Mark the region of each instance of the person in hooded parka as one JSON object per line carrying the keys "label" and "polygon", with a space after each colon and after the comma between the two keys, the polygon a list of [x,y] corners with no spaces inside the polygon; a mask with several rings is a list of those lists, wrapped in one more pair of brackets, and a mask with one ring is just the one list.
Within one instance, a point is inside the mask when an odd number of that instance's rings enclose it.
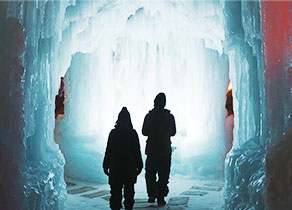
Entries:
{"label": "person in hooded parka", "polygon": [[176,128],[174,116],[170,112],[170,111],[164,108],[166,104],[166,97],[164,93],[159,93],[156,97],[154,101],[154,107],[145,117],[142,130],[142,134],[148,137],[146,144],[146,152],[147,157],[146,162],[146,183],[148,196],[149,198],[147,202],[154,203],[156,198],[159,206],[164,206],[166,203],[164,199],[168,194],[169,190],[167,185],[169,178],[171,163],[171,153],[172,155],[171,142],[170,137],[176,135]]}
{"label": "person in hooded parka", "polygon": [[109,182],[111,190],[110,204],[110,208],[114,210],[122,209],[122,190],[124,187],[124,206],[126,210],[130,210],[133,209],[134,201],[134,185],[137,181],[137,177],[141,172],[143,165],[141,155],[139,139],[137,133],[133,128],[131,121],[130,115],[126,107],[123,107],[120,113],[116,122],[115,128],[111,131],[109,135],[104,159],[103,164],[104,173],[109,176]]}

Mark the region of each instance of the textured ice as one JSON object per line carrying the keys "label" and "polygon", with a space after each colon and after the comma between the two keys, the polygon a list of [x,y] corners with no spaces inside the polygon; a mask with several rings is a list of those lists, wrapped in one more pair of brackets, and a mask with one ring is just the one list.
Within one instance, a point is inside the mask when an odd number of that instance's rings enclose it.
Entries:
{"label": "textured ice", "polygon": [[166,93],[167,99],[167,106],[175,116],[177,124],[177,135],[172,139],[176,149],[173,156],[173,173],[191,173],[195,176],[222,175],[224,152],[224,118],[226,114],[224,107],[226,90],[228,83],[228,58],[223,52],[223,45],[224,35],[221,10],[219,3],[180,1],[175,2],[165,1],[150,2],[144,1],[135,1],[130,4],[125,2],[120,2],[116,4],[108,4],[106,8],[90,5],[99,8],[97,13],[87,13],[87,6],[82,4],[86,9],[82,9],[78,5],[67,8],[65,18],[64,38],[61,43],[62,48],[68,46],[65,51],[61,51],[61,56],[64,62],[62,68],[66,69],[66,94],[65,117],[59,124],[58,130],[62,132],[60,139],[61,148],[66,160],[65,175],[74,178],[80,178],[84,180],[104,181],[106,177],[102,173],[100,165],[109,131],[113,128],[121,107],[126,106],[131,114],[134,127],[139,133],[142,150],[144,154],[146,138],[141,135],[141,130],[144,116],[153,106],[153,100],[157,93],[162,91]]}
{"label": "textured ice", "polygon": [[226,180],[225,199],[225,208],[229,210],[244,209],[266,209],[265,200],[265,145],[267,140],[265,119],[266,121],[265,90],[265,78],[263,64],[262,35],[260,2],[256,1],[225,1],[223,4],[223,10],[225,17],[225,24],[226,46],[225,51],[229,56],[229,73],[233,87],[232,91],[233,95],[234,121],[233,144],[233,148],[227,157],[225,165],[225,176]]}
{"label": "textured ice", "polygon": [[265,168],[266,158],[265,149],[256,143],[253,138],[245,143],[238,149],[234,148],[228,155],[226,159],[225,174],[226,172],[225,178],[226,182],[225,193],[225,204],[226,209],[235,210],[244,209],[248,209],[261,210],[266,209],[265,202],[265,181],[266,177]]}
{"label": "textured ice", "polygon": [[[1,209],[62,209],[65,196],[65,188],[63,168],[64,164],[64,158],[54,140],[53,131],[55,122],[54,115],[54,96],[57,91],[60,74],[56,68],[56,49],[58,38],[59,21],[62,13],[61,3],[24,1],[20,2],[2,2],[0,4],[1,14],[0,31],[1,47],[1,101],[0,152],[3,159],[3,167],[1,163],[0,194]],[[54,17],[54,21],[47,20]],[[45,13],[45,9],[51,12]]]}
{"label": "textured ice", "polygon": [[23,169],[24,189],[25,201],[21,208],[25,209],[48,209],[46,208],[55,209],[62,209],[65,197],[65,193],[64,178],[63,180],[64,175],[62,167],[60,167],[64,165],[63,157],[51,156],[56,154],[51,154],[53,155],[48,156],[41,161],[37,160],[28,162],[30,163]]}
{"label": "textured ice", "polygon": [[266,140],[265,131],[265,90],[263,61],[262,40],[261,19],[260,2],[256,1],[223,1],[223,10],[225,18],[225,24],[226,46],[225,50],[229,57],[229,73],[233,87],[234,129],[234,139],[233,146],[238,147],[246,141],[252,138],[256,141],[260,141],[263,145]]}
{"label": "textured ice", "polygon": [[[291,117],[291,54],[287,53],[291,51],[291,33],[289,34],[291,27],[291,2],[272,2],[243,1],[231,2],[225,1],[223,8],[225,16],[226,49],[230,62],[231,81],[236,83],[233,90],[235,94],[233,103],[235,112],[234,125],[234,146],[239,149],[234,149],[229,155],[226,164],[226,179],[227,183],[226,196],[226,209],[266,209],[289,209],[285,195],[282,202],[274,196],[276,185],[275,180],[280,179],[274,174],[279,174],[276,162],[283,164],[284,169],[281,174],[285,177],[289,177],[289,155],[283,152],[288,160],[281,159],[281,147],[282,143],[271,149],[274,158],[268,159],[266,166],[264,158],[267,146],[277,143],[283,134],[284,136],[292,126]],[[267,187],[264,182],[266,176],[269,177]],[[260,152],[262,156],[257,156],[256,151]],[[286,207],[281,208],[280,202]],[[279,186],[286,185],[278,182]],[[269,202],[265,203],[266,197]]]}
{"label": "textured ice", "polygon": [[[224,120],[226,113],[224,107],[227,84],[229,77],[233,85],[234,125],[234,148],[228,157],[225,175],[227,179],[226,200],[227,209],[264,207],[263,198],[266,192],[263,184],[266,174],[264,162],[265,148],[275,143],[292,128],[291,106],[292,102],[291,37],[291,2],[253,1],[193,1],[185,0],[146,1],[122,0],[100,1],[77,1],[16,1],[0,2],[1,19],[0,23],[1,59],[0,94],[1,98],[0,109],[0,204],[7,209],[62,209],[65,193],[63,176],[64,159],[54,139],[54,99],[59,87],[59,79],[66,74],[67,100],[64,119],[56,122],[56,136],[66,160],[65,172],[67,176],[94,181],[105,181],[106,177],[102,175],[101,162],[108,133],[114,124],[118,113],[122,106],[127,106],[131,113],[134,126],[140,134],[143,117],[152,106],[155,95],[162,90],[167,94],[167,108],[171,109],[177,120],[178,135],[172,140],[177,149],[173,155],[173,173],[185,173],[194,176],[219,175],[222,171],[222,164],[224,157]],[[276,209],[278,200],[267,194],[269,207]],[[145,138],[140,135],[142,151],[145,145]],[[270,170],[268,175],[274,178],[274,171]],[[289,177],[290,171],[286,169],[285,176]],[[285,162],[285,167],[291,163]]]}
{"label": "textured ice", "polygon": [[[176,160],[192,156],[191,147],[196,149],[194,155],[206,155],[211,144],[214,156],[221,154],[220,141],[223,141],[223,123],[218,125],[214,122],[224,119],[224,97],[228,79],[227,57],[223,53],[224,31],[222,25],[222,15],[219,3],[183,1],[159,1],[155,3],[148,1],[16,1],[5,2],[1,1],[1,43],[6,43],[5,33],[16,35],[15,39],[24,32],[26,38],[20,42],[6,42],[18,47],[25,46],[22,50],[6,45],[10,51],[2,59],[13,59],[16,68],[2,68],[1,87],[1,97],[8,103],[1,103],[3,119],[7,120],[8,124],[1,126],[1,155],[4,163],[11,162],[13,167],[2,166],[1,190],[5,195],[1,196],[1,201],[15,209],[27,208],[38,209],[45,208],[62,209],[64,190],[63,169],[64,161],[59,149],[54,140],[54,101],[58,88],[60,77],[66,75],[67,85],[75,95],[68,94],[68,101],[66,105],[64,123],[55,122],[65,130],[56,129],[56,142],[59,142],[66,159],[65,173],[69,176],[76,176],[82,179],[102,181],[106,178],[101,175],[100,164],[108,133],[113,126],[120,108],[126,105],[133,114],[134,127],[139,131],[145,114],[152,108],[154,96],[162,90],[167,94],[169,107],[177,118],[179,131],[177,140]],[[19,24],[18,30],[10,23],[12,19]],[[20,201],[15,203],[5,197],[16,198]],[[80,81],[69,80],[70,74]],[[183,99],[188,99],[184,104],[177,106]],[[129,96],[121,97],[122,92],[127,92]],[[204,92],[192,91],[204,88]],[[219,98],[213,98],[215,90]],[[141,139],[143,148],[146,139]],[[206,120],[209,116],[214,118],[210,121]],[[78,84],[75,89],[70,84]],[[211,137],[206,138],[207,130]],[[73,123],[67,124],[69,118]],[[191,78],[186,82],[183,78]],[[210,59],[215,61],[210,65]],[[14,180],[9,174],[14,174]],[[83,65],[77,63],[79,59]]]}

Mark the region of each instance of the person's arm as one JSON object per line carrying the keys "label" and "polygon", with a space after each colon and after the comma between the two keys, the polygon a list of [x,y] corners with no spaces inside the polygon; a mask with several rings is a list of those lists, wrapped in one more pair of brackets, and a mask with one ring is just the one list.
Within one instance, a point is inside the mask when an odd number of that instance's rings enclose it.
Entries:
{"label": "person's arm", "polygon": [[135,141],[133,142],[135,142],[135,146],[134,149],[136,162],[137,168],[137,174],[138,176],[141,172],[143,167],[143,162],[141,154],[139,139],[137,132],[134,130]]}
{"label": "person's arm", "polygon": [[171,136],[174,136],[176,134],[176,130],[175,119],[173,115],[171,115]]}
{"label": "person's arm", "polygon": [[112,132],[110,132],[108,139],[107,145],[104,158],[103,165],[103,169],[105,174],[108,175],[109,175],[110,164],[112,149]]}
{"label": "person's arm", "polygon": [[149,125],[148,127],[149,122],[149,118],[148,114],[147,114],[144,119],[142,130],[142,134],[145,136],[148,136],[148,129]]}

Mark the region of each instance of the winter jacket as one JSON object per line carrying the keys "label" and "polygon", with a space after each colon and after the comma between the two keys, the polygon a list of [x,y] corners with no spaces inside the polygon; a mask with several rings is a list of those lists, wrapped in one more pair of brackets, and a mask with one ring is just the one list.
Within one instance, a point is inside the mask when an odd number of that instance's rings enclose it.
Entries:
{"label": "winter jacket", "polygon": [[109,185],[122,184],[132,184],[136,183],[137,177],[137,171],[142,169],[143,165],[140,148],[139,139],[137,133],[134,129],[129,128],[125,126],[118,126],[110,132],[103,164],[103,168],[109,168]]}
{"label": "winter jacket", "polygon": [[151,155],[170,156],[171,154],[171,142],[170,137],[175,135],[176,133],[176,129],[174,116],[171,114],[169,110],[161,108],[154,108],[153,110],[149,111],[149,112],[145,117],[142,130],[142,134],[146,136],[148,136],[146,147],[146,152],[145,150],[146,155]]}

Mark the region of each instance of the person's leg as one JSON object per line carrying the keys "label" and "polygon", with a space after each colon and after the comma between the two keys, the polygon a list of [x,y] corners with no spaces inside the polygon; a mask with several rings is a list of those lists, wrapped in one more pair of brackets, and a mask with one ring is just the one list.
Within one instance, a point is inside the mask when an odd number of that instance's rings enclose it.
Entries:
{"label": "person's leg", "polygon": [[168,194],[169,190],[167,185],[169,182],[169,178],[171,162],[171,158],[170,156],[168,157],[161,157],[160,160],[158,170],[158,204],[161,205],[165,205],[164,196],[165,198]]}
{"label": "person's leg", "polygon": [[124,186],[124,200],[125,198],[124,202],[125,210],[131,210],[133,209],[134,201],[134,195],[135,193],[134,188],[134,184],[127,184],[125,185]]}
{"label": "person's leg", "polygon": [[157,166],[157,161],[154,157],[148,156],[147,155],[146,164],[146,174],[145,172],[146,181],[147,193],[149,198],[149,202],[155,202],[155,197],[157,197],[157,184],[156,180]]}
{"label": "person's leg", "polygon": [[111,192],[110,190],[111,195],[110,200],[110,208],[114,210],[118,210],[122,208],[122,185],[118,184],[120,185],[113,185],[109,186],[111,187]]}

